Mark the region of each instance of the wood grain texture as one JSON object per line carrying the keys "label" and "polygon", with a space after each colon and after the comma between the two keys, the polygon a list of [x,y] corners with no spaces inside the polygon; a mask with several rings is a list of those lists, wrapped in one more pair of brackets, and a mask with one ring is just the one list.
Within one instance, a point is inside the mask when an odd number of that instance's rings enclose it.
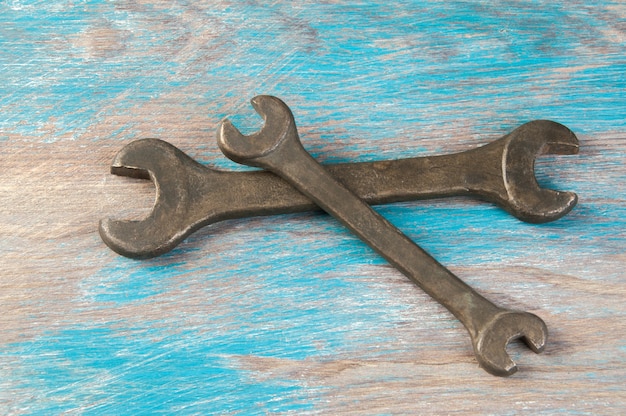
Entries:
{"label": "wood grain texture", "polygon": [[[0,3],[0,413],[6,414],[568,414],[621,414],[626,408],[626,4],[621,1],[476,1],[246,2],[12,0]],[[507,380],[491,376],[477,367],[466,330],[443,309],[329,217],[319,213],[228,221],[200,230],[171,253],[152,260],[133,261],[112,253],[99,238],[96,224],[103,217],[136,218],[148,214],[155,195],[152,183],[109,175],[109,165],[116,152],[132,140],[150,136],[167,140],[203,163],[226,169],[243,169],[221,155],[215,141],[215,127],[225,115],[251,132],[261,124],[247,101],[258,93],[278,95],[292,107],[306,148],[323,162],[374,160],[461,151],[487,143],[532,119],[552,119],[570,127],[582,142],[580,155],[539,158],[536,172],[541,185],[578,192],[581,201],[571,214],[557,222],[541,225],[523,224],[494,206],[464,198],[387,205],[376,209],[472,286],[500,305],[536,312],[547,322],[551,336],[545,352],[537,356],[516,343],[509,348],[521,371]]]}

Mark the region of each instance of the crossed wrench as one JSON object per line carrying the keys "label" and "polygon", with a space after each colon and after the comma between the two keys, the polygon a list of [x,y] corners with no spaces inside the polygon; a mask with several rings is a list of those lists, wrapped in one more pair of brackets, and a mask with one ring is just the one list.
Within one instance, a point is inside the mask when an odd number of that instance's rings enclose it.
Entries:
{"label": "crossed wrench", "polygon": [[[477,196],[497,204],[521,220],[536,223],[553,221],[567,214],[577,203],[577,194],[540,188],[534,176],[534,158],[540,154],[575,154],[578,150],[578,142],[574,134],[566,127],[552,121],[539,120],[524,124],[509,134],[484,146],[460,153],[385,161],[335,164],[325,166],[329,173],[369,204],[376,204],[461,195]],[[156,201],[150,215],[139,221],[102,219],[99,229],[102,240],[115,252],[131,258],[151,258],[170,251],[189,235],[200,228],[219,221],[245,217],[298,212],[317,209],[317,205],[278,176],[267,172],[233,172],[219,171],[200,164],[169,143],[156,139],[141,139],[128,144],[117,153],[111,167],[111,174],[153,180],[156,186]]]}
{"label": "crossed wrench", "polygon": [[[486,371],[499,376],[508,376],[517,371],[517,367],[506,351],[507,344],[513,339],[522,338],[535,353],[543,351],[547,338],[546,324],[534,314],[502,308],[484,298],[438,262],[327,172],[301,145],[293,115],[287,105],[277,98],[270,96],[257,96],[252,101],[254,108],[266,121],[261,131],[249,136],[244,136],[227,120],[223,122],[218,133],[218,144],[223,153],[233,161],[270,170],[283,178],[343,224],[437,301],[443,305],[464,324],[470,335],[478,362]],[[557,151],[577,146],[576,137],[572,134],[555,142],[549,134],[547,143],[556,145]]]}
{"label": "crossed wrench", "polygon": [[[547,332],[544,322],[533,314],[500,308],[474,291],[328,174],[301,146],[292,113],[284,103],[275,97],[261,96],[252,100],[253,106],[266,120],[264,128],[252,137],[244,137],[228,122],[223,123],[219,136],[219,144],[224,153],[236,161],[269,169],[282,176],[322,208],[335,216],[423,289],[450,310],[468,328],[478,362],[490,373],[503,376],[512,374],[518,369],[506,352],[505,346],[513,339],[522,337],[536,353],[544,348]],[[564,126],[550,121],[541,120],[525,124],[507,136],[480,148],[457,154],[381,162],[331,165],[326,168],[344,184],[372,204],[420,198],[467,194],[480,196],[497,203],[519,218],[531,222],[545,222],[559,218],[571,210],[577,201],[576,194],[539,188],[534,176],[534,158],[541,153],[574,154],[579,149],[575,135]],[[107,219],[101,221],[100,232],[104,241],[114,250],[130,257],[152,257],[170,250],[193,231],[211,222],[250,215],[265,215],[314,209],[316,205],[275,176],[264,172],[220,172],[202,166],[171,145],[154,138],[129,143],[115,158],[111,170],[115,174],[153,180],[157,187],[157,200],[150,216],[142,221],[119,221]]]}

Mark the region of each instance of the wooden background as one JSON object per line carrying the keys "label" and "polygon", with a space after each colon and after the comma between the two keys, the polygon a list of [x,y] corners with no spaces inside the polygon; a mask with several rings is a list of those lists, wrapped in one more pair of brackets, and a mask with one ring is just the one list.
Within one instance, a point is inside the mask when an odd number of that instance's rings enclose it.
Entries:
{"label": "wooden background", "polygon": [[[623,414],[626,404],[626,164],[626,3],[622,1],[359,1],[256,2],[7,0],[0,5],[0,414],[175,414]],[[316,213],[227,221],[202,229],[169,254],[140,262],[119,256],[102,243],[96,228],[101,217],[140,218],[149,212],[155,195],[152,182],[112,176],[108,168],[116,152],[135,139],[154,136],[168,141],[203,163],[224,169],[245,169],[222,157],[215,140],[216,125],[227,116],[250,133],[262,123],[248,103],[256,94],[274,94],[292,107],[306,148],[323,162],[365,161],[454,152],[480,146],[535,118],[551,119],[569,126],[581,139],[580,155],[541,158],[536,165],[541,185],[578,192],[580,203],[570,215],[551,224],[533,225],[520,222],[493,205],[466,198],[400,203],[376,208],[455,273],[497,304],[531,311],[545,319],[551,334],[545,353],[537,356],[516,342],[509,349],[521,370],[510,379],[492,377],[477,366],[466,331],[453,317],[328,216]]]}

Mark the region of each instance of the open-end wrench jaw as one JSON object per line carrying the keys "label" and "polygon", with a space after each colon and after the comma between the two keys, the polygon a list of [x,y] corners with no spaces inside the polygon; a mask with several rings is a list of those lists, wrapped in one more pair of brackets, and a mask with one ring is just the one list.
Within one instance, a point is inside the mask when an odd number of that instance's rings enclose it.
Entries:
{"label": "open-end wrench jaw", "polygon": [[572,155],[578,153],[579,147],[578,139],[570,129],[558,123],[547,120],[535,120],[522,125],[504,138],[504,143],[502,167],[502,177],[504,181],[505,191],[503,205],[516,216],[528,222],[542,223],[554,220],[568,214],[576,204],[578,199],[575,193],[542,188],[538,184],[535,175],[535,160],[537,156],[545,154]]}
{"label": "open-end wrench jaw", "polygon": [[251,101],[252,106],[264,120],[264,124],[261,130],[249,136],[245,136],[227,119],[222,122],[218,130],[218,143],[223,152],[228,153],[230,158],[234,161],[252,166],[257,166],[257,161],[276,150],[286,140],[299,142],[298,134],[293,115],[290,109],[283,101],[276,97],[267,95],[255,96]]}
{"label": "open-end wrench jaw", "polygon": [[548,330],[543,320],[533,314],[526,312],[507,310],[503,310],[492,317],[487,324],[482,325],[477,333],[471,333],[475,355],[481,367],[490,373],[499,376],[509,376],[515,373],[518,368],[506,351],[506,347],[511,341],[521,338],[531,350],[537,353],[542,352],[547,342]]}
{"label": "open-end wrench jaw", "polygon": [[144,179],[151,179],[156,189],[155,205],[149,215],[141,220],[122,220],[107,218],[100,220],[99,233],[104,242],[115,252],[130,258],[144,258],[153,257],[168,252],[190,233],[204,224],[194,222],[193,191],[194,171],[207,170],[191,158],[169,143],[156,139],[141,139],[128,144],[115,157],[111,166],[111,173],[116,175]]}

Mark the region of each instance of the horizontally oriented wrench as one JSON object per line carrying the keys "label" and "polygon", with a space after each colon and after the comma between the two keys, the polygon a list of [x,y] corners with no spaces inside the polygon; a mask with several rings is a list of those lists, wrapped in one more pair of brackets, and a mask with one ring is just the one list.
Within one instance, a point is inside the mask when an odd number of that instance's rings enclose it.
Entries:
{"label": "horizontally oriented wrench", "polygon": [[[384,161],[334,164],[324,166],[334,177],[368,203],[375,204],[460,195],[473,195],[496,203],[518,218],[528,222],[541,223],[555,220],[568,213],[576,205],[577,197],[575,193],[540,188],[534,176],[534,158],[541,153],[575,154],[578,150],[578,142],[575,135],[565,126],[551,121],[538,120],[524,124],[509,134],[484,146],[459,153]],[[134,258],[149,258],[168,252],[194,231],[209,224],[224,220],[244,217],[297,212],[318,209],[316,205],[281,178],[268,172],[233,172],[219,171],[200,164],[169,143],[156,139],[143,139],[129,143],[117,153],[111,166],[111,172],[117,175],[148,179],[152,178],[156,186],[156,199],[153,211],[145,218],[139,221],[103,219],[100,224],[100,234],[105,243],[117,253]]]}
{"label": "horizontally oriented wrench", "polygon": [[509,376],[518,368],[506,352],[506,345],[513,339],[522,338],[533,351],[542,352],[547,338],[547,329],[544,322],[534,314],[506,309],[497,306],[476,292],[433,258],[363,201],[335,179],[302,148],[292,113],[285,103],[273,96],[257,96],[252,101],[252,105],[265,120],[265,124],[261,131],[250,136],[244,136],[227,120],[222,123],[218,133],[218,144],[223,153],[235,162],[267,169],[282,177],[342,223],[457,317],[469,331],[478,362],[486,371],[499,376]]}

